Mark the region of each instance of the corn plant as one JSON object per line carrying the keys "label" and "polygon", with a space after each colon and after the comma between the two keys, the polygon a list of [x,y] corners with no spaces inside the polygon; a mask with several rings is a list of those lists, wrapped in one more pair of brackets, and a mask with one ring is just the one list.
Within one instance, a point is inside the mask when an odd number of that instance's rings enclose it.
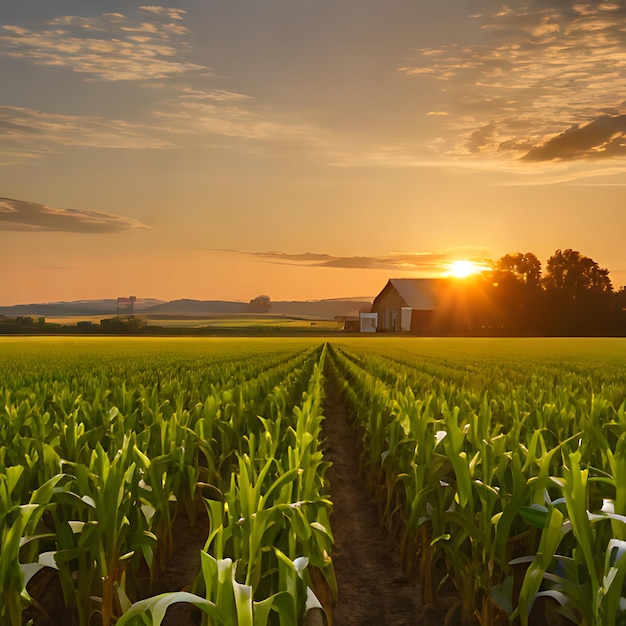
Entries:
{"label": "corn plant", "polygon": [[[121,449],[111,459],[99,444],[93,452],[89,465],[68,463],[68,471],[72,472],[75,478],[76,489],[73,495],[79,508],[79,514],[85,518],[79,535],[77,549],[89,556],[84,565],[88,571],[78,572],[78,579],[83,575],[89,577],[94,569],[100,581],[98,602],[103,624],[110,624],[129,605],[126,586],[128,566],[132,559],[143,558],[150,569],[156,544],[156,536],[148,530],[148,524],[140,505],[139,490],[139,478],[133,438],[127,436]],[[57,559],[65,563],[75,554],[74,550],[59,552]],[[82,603],[88,599],[81,596],[76,599]],[[73,577],[68,570],[66,580]]]}
{"label": "corn plant", "polygon": [[[67,477],[62,474],[56,475],[32,493],[27,504],[18,504],[21,494],[20,480],[24,469],[20,466],[10,466],[0,473],[0,540],[2,547],[0,555],[0,616],[2,623],[17,626],[22,623],[21,615],[23,607],[32,601],[25,587],[29,577],[37,570],[41,555],[38,547],[40,541],[47,539],[54,535],[40,532],[38,524],[56,490],[61,488]],[[30,553],[29,563],[20,564],[20,552],[25,545]],[[35,568],[29,566],[36,559]]]}
{"label": "corn plant", "polygon": [[553,501],[548,498],[544,506],[537,506],[526,514],[530,522],[543,527],[539,552],[535,558],[518,559],[518,562],[530,562],[520,594],[519,604],[512,616],[519,616],[523,626],[528,625],[530,610],[536,598],[546,596],[555,599],[559,604],[558,611],[575,623],[585,626],[600,626],[606,624],[620,624],[626,622],[626,595],[623,590],[626,576],[626,541],[612,536],[611,526],[616,527],[620,536],[625,532],[626,516],[615,513],[615,500],[606,501],[600,511],[593,513],[588,510],[589,484],[589,469],[583,469],[580,464],[580,451],[567,453],[563,478],[553,477],[552,482],[561,489],[563,496]]}
{"label": "corn plant", "polygon": [[[202,574],[195,586],[195,599],[204,598],[197,606],[206,608],[205,622],[213,624],[229,623],[264,625],[270,623],[301,623],[307,611],[323,611],[313,591],[307,567],[316,567],[324,574],[328,586],[337,593],[329,555],[332,545],[328,516],[330,502],[321,495],[325,487],[324,474],[326,467],[319,446],[323,378],[322,373],[325,351],[322,349],[285,379],[283,384],[271,390],[270,403],[262,402],[263,406],[273,407],[273,419],[258,417],[248,422],[235,457],[237,463],[230,475],[230,481],[223,491],[207,484],[200,484],[210,522],[210,533],[201,556]],[[246,406],[241,404],[243,396],[222,398],[234,410],[225,413],[231,423],[229,431],[234,432],[241,428],[240,421],[255,403],[250,397],[267,386],[263,377],[252,394],[246,395]],[[127,614],[143,619],[168,603],[179,601],[181,595],[174,594],[136,603]],[[299,403],[293,406],[291,416],[285,411],[299,397]]]}

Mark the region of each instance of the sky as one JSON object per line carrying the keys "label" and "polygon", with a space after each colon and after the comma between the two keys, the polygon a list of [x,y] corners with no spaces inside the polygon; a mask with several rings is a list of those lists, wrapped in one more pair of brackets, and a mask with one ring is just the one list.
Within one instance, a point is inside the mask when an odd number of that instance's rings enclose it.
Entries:
{"label": "sky", "polygon": [[273,300],[305,300],[376,295],[390,278],[440,276],[454,260],[495,261],[506,253],[532,252],[544,263],[558,249],[574,248],[609,270],[615,289],[626,284],[626,1],[517,0],[509,4],[483,0],[173,0],[152,4],[130,0],[22,0],[3,6],[0,39],[0,305],[132,296],[164,299],[248,300],[265,293]]}

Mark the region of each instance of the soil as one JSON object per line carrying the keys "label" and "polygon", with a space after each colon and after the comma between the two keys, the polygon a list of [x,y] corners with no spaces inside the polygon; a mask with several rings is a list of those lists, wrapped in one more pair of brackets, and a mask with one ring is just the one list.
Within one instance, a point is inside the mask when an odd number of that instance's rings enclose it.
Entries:
{"label": "soil", "polygon": [[[447,611],[457,598],[453,591],[444,592],[437,607],[425,609],[421,606],[419,584],[415,576],[403,572],[399,565],[399,542],[388,534],[380,524],[377,505],[368,494],[363,477],[359,470],[359,454],[357,436],[343,404],[330,385],[327,394],[323,431],[325,457],[333,463],[328,472],[333,506],[331,522],[335,545],[332,556],[338,585],[338,600],[332,607],[329,595],[321,598],[329,616],[329,626],[440,626],[444,624]],[[163,575],[153,582],[143,581],[143,595],[148,596],[168,591],[189,590],[200,568],[200,553],[208,533],[208,518],[201,513],[192,525],[184,511],[179,511],[173,526],[174,550]],[[73,621],[64,606],[60,586],[53,572],[47,570],[29,589],[36,600],[38,608],[31,607],[24,612],[24,624],[31,618],[34,626],[69,626]],[[169,608],[163,624],[167,626],[197,626],[200,622],[200,612],[190,605],[178,604]]]}
{"label": "soil", "polygon": [[323,430],[325,439],[325,457],[333,463],[328,472],[333,508],[331,523],[335,544],[332,556],[338,585],[338,601],[332,613],[332,626],[443,626],[449,608],[459,597],[448,589],[435,608],[422,608],[419,582],[415,576],[403,572],[400,566],[399,542],[388,534],[379,521],[378,506],[368,494],[359,466],[359,448],[357,436],[343,404],[332,387],[327,392]]}

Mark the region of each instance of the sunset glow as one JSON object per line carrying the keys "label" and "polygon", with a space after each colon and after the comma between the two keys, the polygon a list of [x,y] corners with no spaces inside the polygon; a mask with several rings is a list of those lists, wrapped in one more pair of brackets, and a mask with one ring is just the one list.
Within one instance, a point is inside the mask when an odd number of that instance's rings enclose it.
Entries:
{"label": "sunset glow", "polygon": [[[0,37],[0,74],[7,88],[0,97],[0,245],[3,261],[0,304],[113,297],[133,293],[139,297],[248,300],[263,293],[274,299],[375,296],[390,277],[438,277],[458,259],[496,261],[506,254],[533,252],[543,265],[557,249],[575,248],[608,269],[615,289],[626,284],[624,187],[626,183],[626,10],[623,3],[539,0],[426,3],[404,0],[389,4],[372,0],[240,2],[106,0],[53,2],[22,0],[4,6]],[[476,274],[476,266],[461,264],[450,272],[455,276]]]}
{"label": "sunset glow", "polygon": [[478,264],[467,260],[456,260],[450,266],[449,271],[449,275],[455,278],[463,279],[469,276],[477,274],[485,270],[484,268]]}

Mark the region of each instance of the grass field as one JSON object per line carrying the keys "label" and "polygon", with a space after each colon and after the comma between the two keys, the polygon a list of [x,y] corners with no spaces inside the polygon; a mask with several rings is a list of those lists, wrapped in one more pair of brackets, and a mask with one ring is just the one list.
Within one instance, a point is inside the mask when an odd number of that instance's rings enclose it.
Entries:
{"label": "grass field", "polygon": [[[312,318],[264,315],[239,315],[234,314],[225,316],[216,315],[212,316],[169,317],[163,316],[145,316],[148,326],[159,326],[167,328],[193,329],[202,328],[253,330],[282,329],[307,330],[335,330],[339,327],[337,321]],[[113,316],[99,315],[97,316],[71,316],[55,317],[51,316],[46,318],[49,323],[73,326],[80,322],[90,322],[94,325],[99,325],[101,319]],[[145,319],[139,312],[138,317]]]}

